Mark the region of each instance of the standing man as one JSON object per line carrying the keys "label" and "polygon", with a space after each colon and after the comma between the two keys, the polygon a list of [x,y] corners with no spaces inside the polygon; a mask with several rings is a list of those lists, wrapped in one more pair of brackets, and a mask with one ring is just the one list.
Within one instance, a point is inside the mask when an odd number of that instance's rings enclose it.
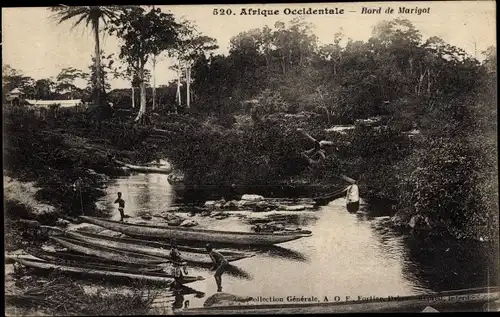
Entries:
{"label": "standing man", "polygon": [[346,201],[346,205],[348,212],[353,213],[357,212],[359,208],[359,189],[357,185],[357,182],[355,182],[347,188]]}
{"label": "standing man", "polygon": [[125,216],[124,211],[125,206],[125,202],[122,198],[122,194],[123,193],[119,192],[117,193],[118,197],[115,201],[114,203],[119,205],[118,209],[120,213],[121,218],[120,221],[124,221],[123,220]]}
{"label": "standing man", "polygon": [[72,186],[73,188],[73,192],[74,190],[76,194],[79,194],[80,198],[80,202],[81,212],[83,216],[84,214],[84,208],[83,204],[82,191],[83,181],[81,177],[78,177],[78,178]]}
{"label": "standing man", "polygon": [[228,264],[228,262],[222,254],[214,250],[210,244],[207,244],[206,249],[208,252],[212,261],[214,264],[212,268],[209,270],[215,270],[214,276],[217,286],[217,292],[222,292],[222,279],[221,277],[225,270]]}

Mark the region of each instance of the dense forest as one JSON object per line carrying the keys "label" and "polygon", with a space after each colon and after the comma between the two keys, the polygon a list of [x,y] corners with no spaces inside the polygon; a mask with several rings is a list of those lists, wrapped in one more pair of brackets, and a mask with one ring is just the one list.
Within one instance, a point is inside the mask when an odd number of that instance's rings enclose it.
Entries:
{"label": "dense forest", "polygon": [[[189,70],[167,86],[155,88],[144,68],[139,79],[130,68],[127,73],[133,87],[141,86],[140,93],[133,94],[131,89],[113,90],[105,83],[118,73],[113,64],[114,59],[131,60],[123,46],[120,56],[103,55],[101,74],[108,100],[114,105],[115,113],[94,137],[105,139],[126,149],[165,155],[173,165],[184,173],[186,183],[201,186],[226,187],[232,184],[261,188],[276,185],[290,186],[299,183],[309,186],[319,185],[327,191],[339,185],[338,175],[345,174],[358,180],[364,197],[370,201],[382,200],[396,210],[395,224],[433,230],[441,228],[457,237],[484,239],[496,236],[498,225],[498,193],[496,151],[496,50],[493,46],[483,53],[482,61],[437,37],[425,38],[408,20],[398,19],[377,24],[369,41],[355,41],[344,37],[342,30],[332,34],[333,44],[320,44],[314,33],[314,26],[301,19],[295,19],[286,24],[281,22],[259,29],[248,30],[232,38],[229,52],[224,55],[213,54],[213,39],[197,36],[206,49],[188,51]],[[4,92],[20,86],[33,99],[81,98],[90,101],[95,68],[93,63],[88,74],[74,69],[63,70],[56,80],[34,80],[13,69],[4,69]],[[320,140],[330,140],[336,144],[321,165],[310,167],[299,153],[312,146],[296,129],[301,128]],[[136,116],[139,102],[150,120],[142,125],[117,121],[118,108],[129,108]],[[39,123],[52,127],[82,127],[95,124],[80,113],[56,121]],[[122,39],[124,47],[134,33],[117,23],[113,32]],[[89,80],[89,89],[79,89],[73,84],[76,77]],[[337,125],[354,125],[354,129],[342,133],[328,130]],[[123,124],[129,131],[118,134],[112,131],[115,124]],[[189,97],[190,104],[176,102],[178,94]],[[11,162],[19,159],[19,152],[7,151]],[[183,51],[175,43],[161,49]],[[81,137],[89,137],[88,130],[79,131]],[[164,132],[160,137],[154,135],[160,130]],[[156,56],[158,49],[147,53]],[[126,19],[135,18],[130,11]],[[18,123],[22,116],[11,120]],[[180,80],[188,84],[179,86]]]}

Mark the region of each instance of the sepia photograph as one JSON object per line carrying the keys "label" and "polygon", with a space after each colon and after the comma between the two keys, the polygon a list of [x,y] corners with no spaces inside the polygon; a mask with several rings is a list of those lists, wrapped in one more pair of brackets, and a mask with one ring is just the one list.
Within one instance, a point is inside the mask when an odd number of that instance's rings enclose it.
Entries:
{"label": "sepia photograph", "polygon": [[4,295],[6,316],[201,315],[428,312],[500,312],[496,1],[359,2],[177,5],[135,5],[2,7],[2,84],[4,244]]}

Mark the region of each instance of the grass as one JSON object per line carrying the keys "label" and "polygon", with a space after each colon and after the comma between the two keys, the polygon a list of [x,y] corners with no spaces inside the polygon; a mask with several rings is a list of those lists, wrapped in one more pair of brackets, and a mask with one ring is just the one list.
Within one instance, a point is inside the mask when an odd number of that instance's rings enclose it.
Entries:
{"label": "grass", "polygon": [[[48,282],[36,278],[18,279],[16,283],[19,288],[23,290],[22,294],[6,295],[6,304],[10,309],[11,314],[27,312],[41,314],[73,316],[79,315],[94,316],[106,315],[110,316],[119,315],[141,315],[150,314],[153,302],[163,290],[151,284],[133,283],[125,291],[115,288],[111,285],[94,285],[93,291],[84,288],[83,284],[57,272],[52,272],[48,278]],[[24,272],[17,270],[16,275],[29,276]]]}

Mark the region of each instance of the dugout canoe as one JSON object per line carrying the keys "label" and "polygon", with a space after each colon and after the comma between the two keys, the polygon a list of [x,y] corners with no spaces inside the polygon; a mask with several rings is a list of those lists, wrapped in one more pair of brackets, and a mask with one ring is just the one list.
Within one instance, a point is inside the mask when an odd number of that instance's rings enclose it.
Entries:
{"label": "dugout canoe", "polygon": [[329,302],[323,302],[325,298],[317,298],[321,302],[316,303],[286,304],[267,304],[259,305],[242,303],[241,305],[227,306],[217,306],[198,308],[190,308],[173,312],[177,315],[209,315],[272,314],[322,314],[376,312],[380,313],[385,312],[420,312],[429,306],[441,312],[462,311],[482,311],[485,304],[500,299],[500,291],[498,287],[490,287],[488,288],[480,288],[450,291],[432,294],[409,296],[395,296],[391,298],[378,298],[366,300],[345,300],[345,297],[339,301],[335,301],[331,297]]}
{"label": "dugout canoe", "polygon": [[99,246],[66,237],[49,237],[60,244],[70,250],[88,255],[99,257],[108,260],[136,264],[148,264],[150,265],[170,262],[168,259],[137,253],[129,251],[119,250],[107,247]]}
{"label": "dugout canoe", "polygon": [[330,202],[334,200],[339,198],[344,197],[345,193],[348,188],[349,187],[346,187],[341,189],[334,192],[314,197],[313,200],[315,201],[315,205],[318,206],[324,206],[328,204]]}
{"label": "dugout canoe", "polygon": [[159,239],[175,239],[179,241],[206,242],[225,244],[252,245],[271,245],[294,240],[312,235],[308,234],[291,232],[265,233],[256,233],[240,232],[222,231],[165,226],[157,226],[137,224],[132,224],[118,221],[106,220],[93,217],[81,216],[83,220],[92,224],[100,226],[111,230],[120,232],[130,236],[137,237]]}
{"label": "dugout canoe", "polygon": [[77,254],[69,252],[59,251],[54,252],[32,248],[27,250],[25,252],[36,258],[46,261],[60,264],[77,265],[87,264],[97,268],[113,270],[115,269],[120,270],[124,270],[130,273],[138,272],[142,273],[149,272],[163,272],[164,268],[156,265],[148,265],[125,263],[127,262],[112,261],[97,257]]}
{"label": "dugout canoe", "polygon": [[[77,240],[83,241],[92,245],[111,248],[119,250],[130,251],[142,254],[163,258],[170,260],[169,254],[171,245],[155,242],[151,242],[137,239],[112,237],[89,233],[67,231],[64,236]],[[200,248],[194,248],[178,246],[178,248],[184,261],[189,263],[204,264],[211,264],[212,260],[205,250]],[[231,262],[252,256],[254,254],[221,250],[220,253],[222,253],[229,262]]]}
{"label": "dugout canoe", "polygon": [[[134,273],[112,270],[107,270],[99,268],[94,268],[87,265],[77,265],[79,266],[64,265],[41,260],[18,258],[12,258],[17,262],[27,267],[48,271],[53,271],[55,270],[67,274],[88,276],[86,277],[103,278],[117,280],[122,282],[127,281],[135,281],[155,283],[170,285],[174,282],[174,278],[170,275],[163,273]],[[186,276],[181,280],[178,281],[182,284],[190,283],[205,279],[199,276],[197,277]]]}

